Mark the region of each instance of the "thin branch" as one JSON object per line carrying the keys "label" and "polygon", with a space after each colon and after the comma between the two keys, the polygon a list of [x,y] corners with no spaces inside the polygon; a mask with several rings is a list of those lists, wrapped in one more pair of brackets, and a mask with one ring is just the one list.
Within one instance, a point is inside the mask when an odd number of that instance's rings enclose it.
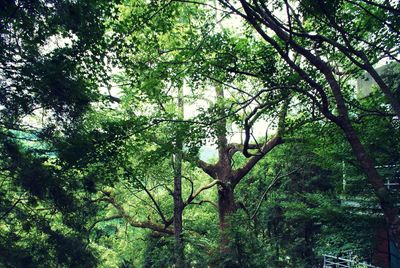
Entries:
{"label": "thin branch", "polygon": [[379,8],[384,9],[395,14],[396,14],[400,15],[400,9],[397,9],[390,6],[391,5],[387,6],[382,4],[376,3],[372,1],[368,0],[361,0],[361,1],[371,5],[374,6],[378,7]]}
{"label": "thin branch", "polygon": [[200,193],[206,190],[211,188],[218,183],[219,183],[219,180],[215,180],[210,183],[206,185],[205,185],[200,188],[194,193],[190,195],[184,203],[184,207],[185,207],[191,203]]}
{"label": "thin branch", "polygon": [[111,216],[99,219],[92,223],[90,227],[88,229],[88,233],[90,233],[93,228],[99,223],[101,222],[110,221],[115,219],[119,219],[124,218],[120,215],[115,215]]}
{"label": "thin branch", "polygon": [[183,176],[181,177],[189,181],[191,185],[191,191],[189,196],[193,196],[194,190],[194,185],[193,180],[192,180],[189,178],[185,176]]}
{"label": "thin branch", "polygon": [[0,220],[3,220],[19,203],[23,200],[23,196],[24,196],[26,192],[24,193],[22,193],[19,198],[18,198],[16,202],[14,202],[12,206],[7,209],[3,214],[3,215],[0,216]]}
{"label": "thin branch", "polygon": [[220,9],[217,7],[210,4],[196,1],[186,0],[171,0],[174,2],[178,2],[191,4],[202,5],[208,7],[209,7],[214,10],[219,11],[226,13],[227,13],[226,10]]}
{"label": "thin branch", "polygon": [[161,208],[151,193],[146,187],[140,180],[135,178],[135,180],[139,183],[142,188],[146,193],[149,197],[153,203],[156,209],[156,210],[161,218],[164,224],[166,224],[168,223],[167,219],[166,219],[164,214],[161,209]]}
{"label": "thin branch", "polygon": [[280,179],[282,178],[290,175],[299,170],[297,169],[294,170],[284,175],[280,175],[281,171],[278,172],[278,173],[267,188],[262,194],[258,203],[255,210],[250,218],[252,220],[255,218],[258,213],[262,203],[264,199],[267,194]]}
{"label": "thin branch", "polygon": [[208,203],[215,207],[217,209],[218,209],[218,205],[214,202],[210,200],[202,200],[198,202],[192,202],[189,204],[187,205],[201,205],[205,203]]}

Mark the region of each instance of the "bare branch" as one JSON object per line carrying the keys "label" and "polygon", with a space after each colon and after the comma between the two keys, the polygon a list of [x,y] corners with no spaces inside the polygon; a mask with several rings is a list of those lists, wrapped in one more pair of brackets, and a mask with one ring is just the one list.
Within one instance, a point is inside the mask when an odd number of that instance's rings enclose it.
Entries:
{"label": "bare branch", "polygon": [[206,185],[205,185],[198,189],[195,193],[190,195],[184,203],[184,207],[185,207],[191,203],[199,194],[205,190],[209,189],[218,183],[219,183],[219,180],[215,180],[210,183]]}
{"label": "bare branch", "polygon": [[161,208],[151,193],[146,187],[139,179],[135,179],[140,185],[142,188],[146,193],[149,197],[153,203],[156,209],[156,210],[161,218],[164,224],[166,224],[168,223],[167,219],[166,219],[164,214],[161,209]]}
{"label": "bare branch", "polygon": [[19,203],[23,200],[23,196],[24,196],[26,192],[25,192],[23,193],[22,193],[18,199],[14,202],[12,206],[7,209],[3,214],[3,215],[0,216],[0,220],[4,219],[18,204]]}
{"label": "bare branch", "polygon": [[[228,143],[229,155],[231,157],[237,152],[243,152],[244,148],[244,146],[243,144],[235,143],[230,143],[229,145]],[[255,149],[260,150],[262,147],[262,145],[258,144],[248,144],[247,149],[251,149],[249,150]]]}
{"label": "bare branch", "polygon": [[257,205],[255,210],[250,218],[252,220],[256,217],[263,201],[266,195],[281,178],[288,176],[292,174],[298,170],[299,169],[296,169],[284,175],[280,175],[281,171],[279,171],[265,191],[263,192]]}
{"label": "bare branch", "polygon": [[282,106],[279,116],[277,132],[273,138],[268,141],[266,141],[260,150],[260,153],[251,157],[245,165],[234,172],[234,177],[233,184],[235,185],[247,174],[248,174],[253,167],[269,152],[278,145],[283,143],[283,136],[285,129],[285,121],[288,108],[290,100],[287,98]]}
{"label": "bare branch", "polygon": [[194,192],[194,185],[193,181],[189,178],[185,176],[183,176],[181,177],[189,181],[191,185],[191,191],[190,196],[192,196]]}
{"label": "bare branch", "polygon": [[208,203],[212,205],[217,209],[218,209],[218,205],[214,202],[210,200],[202,200],[198,202],[192,202],[189,204],[187,205],[201,205],[205,203]]}

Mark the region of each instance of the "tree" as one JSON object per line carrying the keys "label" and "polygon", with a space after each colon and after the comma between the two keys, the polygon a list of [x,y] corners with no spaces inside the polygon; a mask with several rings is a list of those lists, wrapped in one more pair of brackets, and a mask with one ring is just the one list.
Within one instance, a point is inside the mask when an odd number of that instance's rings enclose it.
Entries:
{"label": "tree", "polygon": [[[174,173],[174,194],[173,192],[174,200],[174,218],[173,220],[174,224],[175,248],[175,258],[177,267],[184,267],[184,250],[182,238],[182,233],[183,227],[182,221],[183,215],[184,203],[182,197],[182,175],[183,147],[182,136],[177,132],[176,141],[176,152],[173,157]],[[183,120],[184,112],[184,101],[183,90],[181,87],[178,91],[177,103],[178,113],[178,119]]]}
{"label": "tree", "polygon": [[[0,96],[1,112],[1,147],[0,218],[2,262],[9,266],[28,265],[124,267],[137,266],[203,266],[210,265],[250,267],[277,266],[309,266],[319,264],[317,255],[328,250],[338,251],[357,244],[345,236],[364,226],[358,237],[363,244],[362,256],[366,256],[371,248],[370,231],[379,219],[349,214],[341,202],[346,195],[361,196],[369,202],[380,202],[388,222],[396,234],[397,209],[373,163],[393,163],[399,159],[397,135],[396,114],[397,65],[392,63],[390,72],[380,74],[372,67],[383,57],[396,58],[398,25],[394,4],[369,1],[299,2],[274,1],[270,6],[258,1],[234,3],[221,0],[220,4],[203,1],[140,1],[109,3],[100,1],[70,2],[7,2],[2,12],[0,73],[3,92]],[[350,80],[360,76],[367,71],[375,80],[379,90],[362,100],[356,98]],[[353,186],[360,176],[360,166],[368,176],[371,185]],[[340,225],[331,215],[359,222],[358,227]],[[201,152],[204,145],[215,148],[216,156],[205,158]],[[342,173],[349,177],[346,189],[342,189]],[[248,22],[238,27],[235,14]],[[51,45],[56,38],[63,40],[58,47]],[[368,197],[373,189],[379,199]],[[343,27],[355,18],[351,27]]]}
{"label": "tree", "polygon": [[[205,128],[212,131],[208,137],[214,139],[219,151],[219,158],[216,164],[208,164],[189,153],[186,159],[195,163],[215,180],[210,186],[218,184],[219,190],[219,209],[220,227],[223,234],[228,227],[228,216],[236,210],[234,198],[234,188],[262,157],[276,146],[282,143],[286,115],[290,97],[285,90],[293,86],[298,81],[291,73],[275,67],[277,61],[269,48],[254,39],[231,37],[229,30],[214,31],[215,23],[205,24],[203,28],[196,28],[198,23],[204,23],[203,19],[208,19],[209,13],[205,12],[195,19],[191,20],[192,12],[200,8],[195,5],[172,4],[168,3],[149,6],[143,3],[135,2],[121,8],[125,20],[120,20],[113,26],[114,38],[127,45],[116,46],[116,62],[119,62],[126,73],[130,86],[137,87],[157,106],[164,110],[163,101],[169,99],[168,92],[175,86],[180,86],[185,79],[192,90],[215,88],[217,100],[207,112],[192,120],[175,120],[162,112],[154,121],[158,123],[172,123],[192,125],[204,133]],[[251,132],[254,124],[266,114],[279,117],[277,134],[258,144],[252,144]],[[228,119],[236,123],[245,131],[244,144],[228,144],[227,129]],[[232,158],[238,151],[251,158],[243,166],[233,167]],[[221,243],[221,251],[229,251],[229,237],[224,234]],[[135,20],[140,23],[145,31],[138,30],[133,32],[126,25],[134,25]],[[253,95],[244,85],[249,81],[256,89]],[[228,87],[238,92],[230,93],[232,99],[224,96],[224,92]],[[178,13],[189,14],[189,19],[182,20],[174,16]],[[150,30],[156,30],[150,38],[143,38],[142,32],[146,33]],[[194,150],[190,149],[193,138],[185,143],[189,146],[189,152],[198,150],[196,141]],[[245,55],[250,58],[238,63],[237,58]],[[178,34],[174,31],[172,25],[184,30]],[[136,47],[128,47],[133,38],[136,42]],[[167,19],[168,23],[160,25],[160,18]],[[283,81],[283,77],[291,79]],[[204,140],[207,136],[199,137]],[[256,88],[263,87],[262,91]],[[249,75],[253,80],[247,79]]]}
{"label": "tree", "polygon": [[[99,1],[82,2],[46,1],[35,2],[29,1],[5,1],[0,8],[0,45],[1,49],[0,62],[1,91],[0,98],[0,134],[2,159],[1,164],[1,182],[0,189],[2,197],[0,206],[2,238],[1,249],[1,262],[8,266],[22,266],[31,267],[39,265],[56,266],[63,265],[76,266],[95,265],[96,259],[92,251],[84,246],[84,221],[93,215],[93,207],[87,204],[79,196],[83,193],[78,176],[73,176],[73,172],[64,170],[55,157],[54,138],[68,127],[72,120],[77,119],[89,108],[92,101],[98,99],[97,90],[97,75],[84,69],[84,62],[88,63],[95,59],[87,56],[94,50],[100,57],[101,47],[99,41],[105,31],[101,21],[112,5]],[[54,40],[64,38],[65,44],[54,45]]]}
{"label": "tree", "polygon": [[[367,152],[354,128],[348,109],[348,103],[345,92],[347,85],[336,72],[348,69],[341,61],[343,57],[350,59],[351,63],[368,71],[376,80],[388,99],[394,111],[398,112],[396,101],[389,89],[380,80],[372,66],[376,59],[381,56],[386,57],[392,49],[396,50],[397,46],[386,39],[385,44],[390,46],[388,50],[384,49],[379,45],[373,43],[370,47],[372,55],[368,56],[353,46],[355,41],[350,43],[348,39],[352,32],[344,32],[341,17],[342,10],[346,14],[350,8],[344,4],[345,8],[342,9],[336,6],[322,4],[317,6],[303,5],[308,2],[300,2],[299,5],[304,8],[302,13],[303,21],[286,1],[278,1],[275,6],[270,7],[261,2],[240,1],[244,13],[227,1],[219,1],[223,5],[241,17],[253,27],[267,43],[271,44],[279,55],[285,60],[288,66],[298,73],[301,78],[309,85],[312,90],[304,91],[298,90],[316,104],[323,115],[336,124],[342,130],[351,146],[354,153],[368,178],[369,183],[374,187],[391,233],[399,245],[400,227],[398,213],[383,180],[374,167],[374,162]],[[318,23],[318,18],[323,18],[323,21],[334,27],[337,40],[345,42],[345,49],[340,43],[332,41],[334,37],[326,37],[323,32],[315,36],[309,34],[308,23]],[[368,4],[377,7],[381,15],[388,10],[393,11],[397,10],[390,6],[369,1],[361,3],[361,14],[368,12],[363,5]],[[330,55],[330,50],[323,50],[321,55],[315,49],[321,42],[337,48],[339,52],[339,57],[334,53]],[[287,22],[283,23],[277,18],[274,12],[283,9],[288,17]],[[383,36],[390,38],[397,35],[397,30],[390,27],[384,30],[391,33]],[[391,14],[386,18],[379,18],[375,23],[391,24]],[[308,12],[319,15],[307,18]],[[274,35],[267,31],[271,29]],[[370,13],[366,18],[371,19]],[[296,31],[301,31],[297,36]],[[350,5],[356,3],[351,1]],[[321,28],[325,29],[323,23]],[[368,33],[367,29],[363,34]],[[360,4],[356,8],[360,8]]]}

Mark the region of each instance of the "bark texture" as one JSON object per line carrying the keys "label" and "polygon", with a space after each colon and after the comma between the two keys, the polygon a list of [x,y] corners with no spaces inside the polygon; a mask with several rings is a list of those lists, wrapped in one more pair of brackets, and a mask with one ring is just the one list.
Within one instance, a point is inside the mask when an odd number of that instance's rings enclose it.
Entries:
{"label": "bark texture", "polygon": [[[184,248],[182,236],[183,226],[183,220],[182,222],[184,205],[182,197],[182,156],[183,144],[181,135],[177,134],[176,141],[176,152],[174,156],[174,190],[173,194],[174,206],[174,212],[173,216],[174,228],[175,248],[174,249],[175,263],[177,268],[184,267],[185,263],[184,258]],[[179,119],[183,119],[183,109],[184,105],[182,88],[178,89],[178,113]]]}

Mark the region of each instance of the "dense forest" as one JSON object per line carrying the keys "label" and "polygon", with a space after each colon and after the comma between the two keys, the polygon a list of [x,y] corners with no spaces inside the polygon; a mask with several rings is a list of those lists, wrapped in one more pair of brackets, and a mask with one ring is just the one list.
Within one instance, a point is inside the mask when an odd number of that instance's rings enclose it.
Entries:
{"label": "dense forest", "polygon": [[125,0],[1,0],[0,8],[0,267],[337,267],[324,264],[324,255],[351,259],[357,267],[367,267],[365,263],[387,268],[400,267],[400,217],[399,213],[400,169],[400,2],[396,0]]}

